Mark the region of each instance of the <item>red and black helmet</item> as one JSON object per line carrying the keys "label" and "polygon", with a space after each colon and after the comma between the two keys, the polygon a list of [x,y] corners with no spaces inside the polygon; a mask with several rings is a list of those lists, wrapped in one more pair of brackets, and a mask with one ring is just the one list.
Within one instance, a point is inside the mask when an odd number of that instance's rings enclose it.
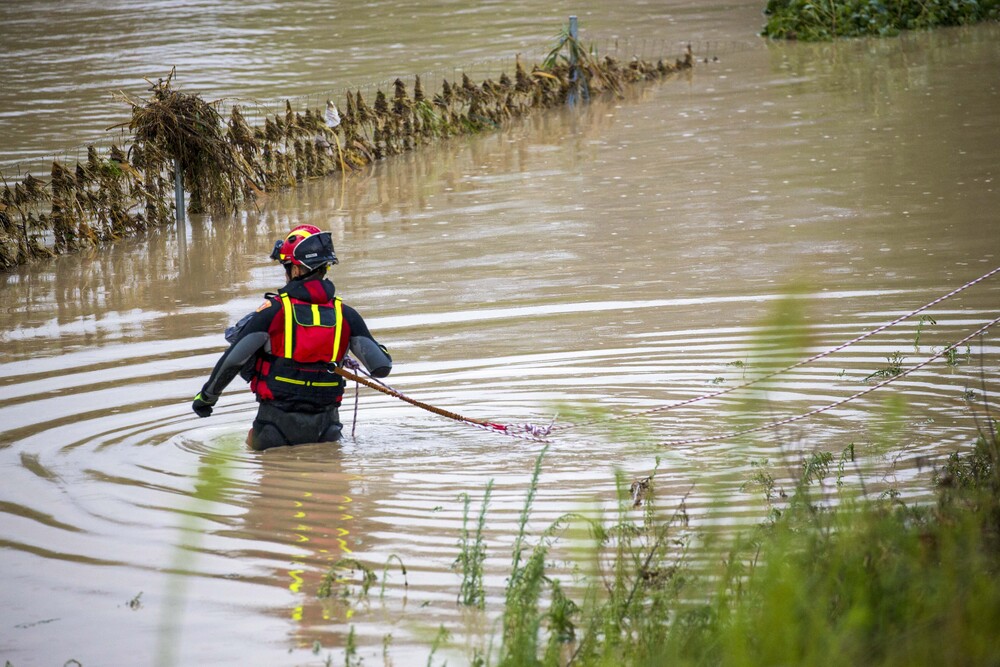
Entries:
{"label": "red and black helmet", "polygon": [[314,270],[323,266],[337,264],[338,260],[335,254],[330,232],[325,232],[312,225],[301,225],[292,229],[284,239],[275,242],[270,258],[279,261],[286,266],[290,264],[302,266],[310,270]]}

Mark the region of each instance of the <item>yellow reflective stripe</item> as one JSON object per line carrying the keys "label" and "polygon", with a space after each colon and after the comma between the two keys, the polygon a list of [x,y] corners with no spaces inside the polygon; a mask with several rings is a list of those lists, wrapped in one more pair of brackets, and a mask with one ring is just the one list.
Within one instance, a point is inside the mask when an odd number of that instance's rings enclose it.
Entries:
{"label": "yellow reflective stripe", "polygon": [[[293,347],[294,311],[289,296],[284,293],[279,295],[283,306],[284,322],[284,358],[293,358]],[[340,298],[334,298],[335,320],[335,335],[331,361],[336,363],[341,341],[343,317],[342,304]],[[311,309],[313,319],[312,326],[322,326],[319,304],[312,304]],[[331,386],[328,384],[316,386]]]}
{"label": "yellow reflective stripe", "polygon": [[294,316],[290,299],[286,292],[279,295],[283,304],[284,316],[284,352],[283,356],[286,358],[292,358],[293,354],[293,322]]}
{"label": "yellow reflective stripe", "polygon": [[341,341],[342,325],[343,316],[342,313],[342,301],[338,298],[334,298],[335,318],[335,336],[333,350],[332,362],[336,363]]}
{"label": "yellow reflective stripe", "polygon": [[303,581],[301,576],[304,570],[298,569],[296,570],[289,570],[288,573],[293,581],[293,583],[289,585],[289,589],[293,592],[299,592],[301,588]]}
{"label": "yellow reflective stripe", "polygon": [[333,387],[341,385],[340,381],[328,382],[308,381],[289,378],[281,376],[275,376],[275,380],[296,385],[318,387]]}

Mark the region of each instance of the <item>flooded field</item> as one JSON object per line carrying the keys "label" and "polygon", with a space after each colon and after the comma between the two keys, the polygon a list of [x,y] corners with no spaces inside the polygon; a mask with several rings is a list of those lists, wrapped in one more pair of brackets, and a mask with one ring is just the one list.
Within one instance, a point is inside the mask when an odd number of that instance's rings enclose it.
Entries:
{"label": "flooded field", "polygon": [[[353,389],[344,399],[345,441],[253,453],[242,444],[256,405],[237,378],[210,419],[197,419],[189,405],[225,345],[221,332],[281,284],[281,270],[266,258],[274,240],[299,223],[331,229],[340,261],[332,275],[345,302],[357,308],[396,360],[390,384],[414,398],[463,414],[505,423],[580,421],[579,411],[614,418],[737,386],[757,374],[766,318],[790,294],[804,311],[803,326],[766,339],[779,367],[842,344],[1000,267],[997,176],[1000,28],[992,26],[827,45],[756,42],[761,7],[753,4],[577,6],[543,14],[515,3],[473,11],[456,2],[447,22],[394,1],[372,5],[366,15],[322,15],[305,3],[250,3],[251,25],[213,4],[153,3],[140,10],[159,18],[186,13],[175,27],[76,41],[59,62],[48,51],[80,30],[94,35],[108,4],[78,3],[76,15],[1,8],[0,18],[24,31],[16,46],[5,40],[4,105],[0,159],[9,162],[55,152],[108,125],[99,92],[152,75],[149,61],[177,63],[184,82],[224,95],[277,98],[394,76],[399,69],[442,70],[548,43],[571,11],[600,35],[719,45],[689,76],[630,90],[625,98],[537,116],[494,132],[409,154],[347,179],[315,181],[231,217],[192,216],[188,224],[0,275],[4,314],[0,324],[0,544],[0,658],[15,666],[60,664],[309,664],[342,663],[350,631],[366,664],[424,664],[442,624],[453,636],[434,663],[465,664],[477,636],[491,631],[534,462],[545,445],[486,433],[362,388],[355,423]],[[986,389],[995,406],[1000,354],[996,329],[884,388],[805,420],[740,438],[709,438],[809,412],[854,395],[898,352],[906,371],[1000,316],[1000,274],[968,289],[898,326],[755,387],[636,418],[558,431],[547,448],[531,526],[539,530],[570,510],[596,515],[616,505],[615,475],[646,476],[660,461],[656,488],[666,509],[685,498],[694,529],[727,530],[761,521],[765,511],[758,495],[740,490],[757,460],[794,463],[809,452],[858,447],[860,468],[849,481],[874,493],[893,487],[910,500],[930,498],[933,465],[974,439]],[[472,613],[456,604],[463,493],[477,510],[489,480],[495,480],[487,533],[486,614]],[[326,598],[317,597],[330,565],[347,556],[375,570],[380,582],[361,598],[358,571]],[[194,53],[182,45],[209,42],[217,49]],[[804,349],[792,344],[797,331],[808,333]],[[37,27],[44,15],[59,35]]]}

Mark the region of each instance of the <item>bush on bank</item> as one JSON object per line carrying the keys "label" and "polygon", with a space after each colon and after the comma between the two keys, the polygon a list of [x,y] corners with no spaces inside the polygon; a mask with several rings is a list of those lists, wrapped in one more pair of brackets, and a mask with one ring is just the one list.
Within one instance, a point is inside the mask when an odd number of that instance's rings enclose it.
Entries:
{"label": "bush on bank", "polygon": [[764,11],[768,19],[762,34],[770,38],[816,41],[830,40],[838,37],[893,36],[904,30],[917,30],[948,26],[966,25],[988,20],[1000,20],[1000,0],[769,0]]}

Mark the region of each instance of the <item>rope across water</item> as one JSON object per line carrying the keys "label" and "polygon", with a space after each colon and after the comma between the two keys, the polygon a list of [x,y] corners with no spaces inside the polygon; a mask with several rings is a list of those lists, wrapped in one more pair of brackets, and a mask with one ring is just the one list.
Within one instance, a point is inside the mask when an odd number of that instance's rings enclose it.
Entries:
{"label": "rope across water", "polygon": [[868,394],[910,374],[924,367],[981,334],[985,333],[989,328],[1000,322],[999,316],[977,330],[943,349],[922,362],[874,385],[845,398],[799,415],[775,421],[755,427],[712,436],[663,441],[657,446],[676,446],[680,445],[724,440],[752,433],[769,430],[825,412]]}
{"label": "rope across water", "polygon": [[[741,384],[655,408],[604,419],[598,419],[572,424],[555,425],[554,421],[546,425],[525,424],[506,424],[471,418],[414,399],[370,376],[362,376],[363,370],[355,360],[346,357],[344,366],[353,370],[338,367],[335,372],[346,378],[435,414],[491,432],[536,442],[549,442],[546,438],[552,434],[591,424],[642,417],[717,397],[755,385],[843,350],[935,306],[967,289],[1000,273],[1000,266],[916,309],[846,342],[788,366],[765,374]],[[841,400],[803,414],[748,429],[707,437],[663,441],[660,446],[672,446],[721,440],[779,427],[827,411],[879,389],[925,366],[982,333],[1000,321],[998,317],[976,331],[896,376],[887,379]],[[355,427],[357,422],[357,393],[355,399]]]}
{"label": "rope across water", "polygon": [[920,307],[851,340],[788,366],[768,373],[738,385],[730,387],[659,407],[609,418],[572,424],[556,425],[552,430],[565,430],[595,423],[635,418],[665,411],[727,394],[739,390],[747,388],[838,352],[879,333],[939,304],[944,301],[1000,272],[1000,266],[983,275]]}

